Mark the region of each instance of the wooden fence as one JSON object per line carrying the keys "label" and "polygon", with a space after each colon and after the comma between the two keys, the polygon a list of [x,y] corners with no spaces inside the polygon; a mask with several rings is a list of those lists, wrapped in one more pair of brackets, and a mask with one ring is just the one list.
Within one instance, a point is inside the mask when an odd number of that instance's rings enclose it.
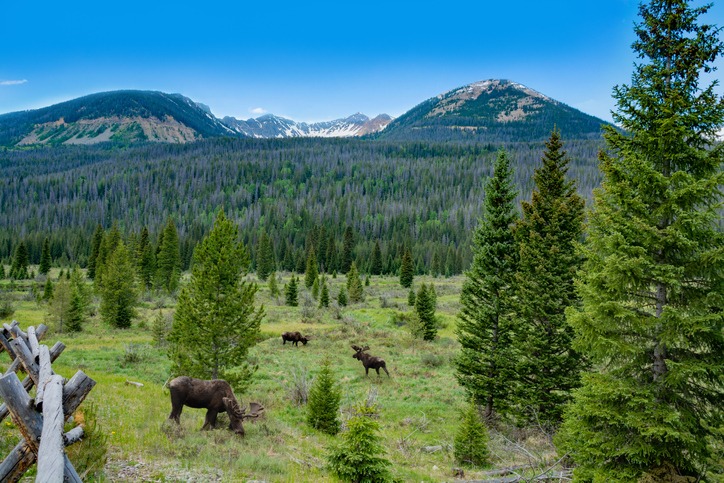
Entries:
{"label": "wooden fence", "polygon": [[[50,349],[39,342],[48,330],[43,323],[36,328],[32,326],[25,332],[14,322],[0,327],[0,353],[6,350],[12,362],[0,379],[0,397],[4,402],[0,407],[0,422],[10,414],[23,438],[0,464],[0,482],[14,482],[20,480],[26,471],[37,461],[37,482],[78,482],[82,481],[65,453],[65,447],[83,438],[83,429],[79,426],[64,434],[64,423],[72,415],[95,385],[95,381],[80,370],[68,381],[53,372],[51,363],[63,352],[65,345],[59,341]],[[19,369],[28,374],[21,383],[16,373]],[[35,397],[31,398],[29,391],[36,386]]]}

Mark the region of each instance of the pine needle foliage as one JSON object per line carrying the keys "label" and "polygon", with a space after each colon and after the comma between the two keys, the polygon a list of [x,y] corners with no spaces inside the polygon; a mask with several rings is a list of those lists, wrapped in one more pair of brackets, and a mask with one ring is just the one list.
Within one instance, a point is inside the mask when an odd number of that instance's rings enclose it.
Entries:
{"label": "pine needle foliage", "polygon": [[238,229],[220,209],[212,229],[196,248],[189,282],[181,291],[171,331],[168,336],[170,358],[174,375],[185,375],[205,379],[226,379],[237,391],[243,391],[250,381],[253,372],[245,361],[249,348],[257,342],[264,311],[263,305],[255,310],[254,304],[257,285],[244,280],[249,268],[249,255],[243,244],[238,241]]}
{"label": "pine needle foliage", "polygon": [[359,272],[357,268],[356,262],[352,262],[349,270],[347,273],[347,290],[350,302],[354,303],[361,302],[364,298],[364,287],[360,278]]}
{"label": "pine needle foliage", "polygon": [[700,74],[714,71],[713,62],[724,52],[719,29],[699,22],[710,6],[692,7],[688,0],[653,0],[642,5],[633,49],[643,61],[635,66],[630,84],[614,88],[618,109],[613,118],[626,132],[608,129],[605,136],[610,151],[599,154],[604,183],[594,196],[594,205],[589,217],[589,233],[583,251],[586,260],[577,287],[582,299],[582,307],[567,314],[576,331],[576,346],[590,358],[596,371],[585,376],[559,435],[557,446],[570,454],[577,465],[574,476],[581,481],[635,481],[657,474],[667,467],[680,477],[708,480],[707,469],[722,462],[712,461],[712,447],[720,441],[723,416],[724,385],[724,239],[720,228],[724,155],[724,145],[714,143],[716,133],[724,124],[724,100],[715,93],[716,82],[700,88]]}
{"label": "pine needle foliage", "polygon": [[305,270],[305,285],[308,289],[312,287],[314,283],[317,279],[319,275],[318,266],[316,255],[314,248],[313,247],[309,249],[306,261]]}
{"label": "pine needle foliage", "polygon": [[50,269],[51,262],[50,243],[49,239],[46,237],[43,242],[40,262],[38,270],[40,274],[47,274]]}
{"label": "pine needle foliage", "polygon": [[342,441],[331,449],[327,457],[328,465],[331,472],[342,481],[357,483],[381,483],[393,480],[388,468],[392,464],[383,456],[385,451],[380,441],[379,430],[379,423],[374,417],[377,410],[375,406],[367,406],[363,404],[355,407],[355,414],[347,423],[348,431],[341,434]]}
{"label": "pine needle foliage", "polygon": [[327,434],[334,435],[338,433],[340,428],[339,412],[341,397],[341,389],[336,385],[329,358],[322,362],[320,371],[311,386],[308,397],[307,416],[307,422],[310,426]]}
{"label": "pine needle foliage", "polygon": [[265,281],[275,269],[275,262],[272,243],[266,231],[263,231],[257,244],[256,271],[260,280]]}
{"label": "pine needle foliage", "polygon": [[489,465],[489,452],[488,447],[489,437],[487,429],[481,417],[478,405],[472,400],[461,413],[460,425],[458,428],[454,438],[454,457],[458,464],[476,467],[484,467]]}
{"label": "pine needle foliage", "polygon": [[513,400],[514,380],[512,339],[513,321],[511,316],[513,304],[512,288],[517,267],[517,247],[512,230],[512,225],[518,218],[514,203],[516,192],[513,186],[513,174],[506,151],[500,151],[494,166],[493,176],[486,185],[483,213],[474,237],[473,251],[474,255],[473,262],[466,274],[461,293],[461,309],[456,331],[461,347],[460,353],[455,362],[457,379],[476,404],[484,405],[486,418],[490,418],[494,412],[505,414]]}

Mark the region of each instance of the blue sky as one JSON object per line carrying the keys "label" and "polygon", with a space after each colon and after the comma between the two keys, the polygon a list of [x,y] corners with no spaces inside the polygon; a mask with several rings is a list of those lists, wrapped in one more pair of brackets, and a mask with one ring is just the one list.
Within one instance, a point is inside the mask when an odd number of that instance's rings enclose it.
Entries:
{"label": "blue sky", "polygon": [[[509,78],[593,115],[610,120],[612,86],[629,82],[635,58],[630,48],[639,2],[632,0],[598,0],[406,2],[370,0],[365,2],[205,1],[127,0],[123,2],[76,1],[64,2],[4,0],[0,9],[0,113],[36,108],[99,91],[122,89],[142,89],[178,92],[209,105],[216,116],[230,115],[245,119],[267,112],[302,121],[330,120],[359,112],[372,116],[384,112],[396,117],[425,99],[468,83],[491,78]],[[704,20],[724,26],[724,2],[718,1]]]}

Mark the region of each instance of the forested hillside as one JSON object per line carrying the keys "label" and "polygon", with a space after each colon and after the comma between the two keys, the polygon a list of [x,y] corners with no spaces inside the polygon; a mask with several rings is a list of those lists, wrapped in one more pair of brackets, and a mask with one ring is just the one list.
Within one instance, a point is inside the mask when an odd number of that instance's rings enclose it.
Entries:
{"label": "forested hillside", "polygon": [[[263,229],[273,240],[275,256],[282,268],[293,269],[303,262],[307,236],[323,234],[341,249],[343,232],[350,225],[355,238],[357,266],[366,271],[375,242],[380,241],[384,272],[395,273],[405,244],[411,248],[419,271],[458,273],[470,263],[469,240],[481,213],[483,180],[490,175],[497,150],[504,146],[510,154],[521,199],[530,196],[532,172],[541,155],[544,143],[466,145],[411,143],[390,143],[381,141],[300,139],[274,140],[211,139],[185,145],[149,144],[128,148],[76,146],[0,151],[3,175],[0,181],[0,258],[8,261],[21,240],[26,242],[31,262],[38,263],[44,238],[49,236],[52,259],[84,265],[90,252],[91,234],[99,223],[108,228],[116,220],[125,233],[138,233],[145,225],[155,237],[170,218],[178,225],[183,262],[187,267],[194,247],[208,230],[219,207],[238,223],[244,242],[253,250]],[[572,160],[570,173],[585,198],[599,182],[596,154],[601,141],[567,141],[565,146]]]}

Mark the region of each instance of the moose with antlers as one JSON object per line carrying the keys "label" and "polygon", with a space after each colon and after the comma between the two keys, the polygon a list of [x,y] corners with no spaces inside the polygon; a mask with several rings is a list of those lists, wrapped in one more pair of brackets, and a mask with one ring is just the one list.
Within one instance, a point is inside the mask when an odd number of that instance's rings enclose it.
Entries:
{"label": "moose with antlers", "polygon": [[257,419],[265,409],[259,403],[250,403],[249,413],[245,413],[247,408],[240,406],[228,382],[220,379],[214,380],[205,380],[197,379],[186,376],[180,376],[169,382],[168,386],[170,390],[172,407],[169,419],[179,423],[182,410],[184,405],[193,408],[206,408],[207,411],[204,424],[201,429],[214,429],[218,413],[228,412],[230,421],[228,428],[240,436],[244,436],[243,419]]}
{"label": "moose with antlers", "polygon": [[356,352],[352,357],[361,361],[365,367],[366,375],[368,377],[370,368],[375,369],[380,378],[380,367],[390,378],[390,374],[386,368],[386,363],[382,358],[370,355],[365,351],[369,350],[369,345],[362,348],[356,345],[351,346]]}

